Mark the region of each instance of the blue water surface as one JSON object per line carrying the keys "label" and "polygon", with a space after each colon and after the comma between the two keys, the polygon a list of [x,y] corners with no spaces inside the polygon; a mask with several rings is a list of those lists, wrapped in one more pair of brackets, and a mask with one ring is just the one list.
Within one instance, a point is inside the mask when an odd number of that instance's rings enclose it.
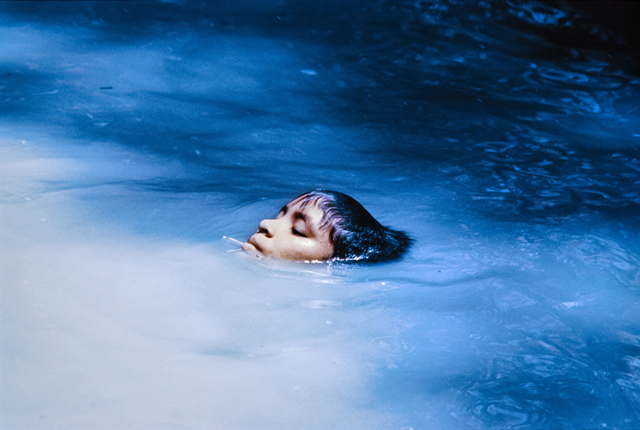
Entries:
{"label": "blue water surface", "polygon": [[[219,429],[463,429],[640,428],[640,61],[625,29],[608,27],[577,5],[550,2],[338,1],[275,1],[155,2],[0,2],[0,277],[0,424],[3,429]],[[415,241],[408,255],[398,262],[366,266],[280,262],[246,256],[232,239],[244,240],[291,198],[317,187],[339,190],[356,198],[383,224],[406,231]]]}

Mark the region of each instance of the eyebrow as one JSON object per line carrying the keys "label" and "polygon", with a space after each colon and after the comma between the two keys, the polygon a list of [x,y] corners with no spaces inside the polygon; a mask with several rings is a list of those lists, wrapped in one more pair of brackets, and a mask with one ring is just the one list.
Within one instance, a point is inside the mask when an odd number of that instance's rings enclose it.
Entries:
{"label": "eyebrow", "polygon": [[285,205],[281,208],[280,212],[284,213],[283,214],[283,215],[287,215],[286,214],[288,210],[288,205],[289,204]]}

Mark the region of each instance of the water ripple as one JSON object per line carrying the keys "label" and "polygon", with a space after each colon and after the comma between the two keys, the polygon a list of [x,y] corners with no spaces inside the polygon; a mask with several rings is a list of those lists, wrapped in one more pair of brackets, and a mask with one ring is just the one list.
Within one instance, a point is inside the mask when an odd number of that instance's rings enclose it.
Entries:
{"label": "water ripple", "polygon": [[528,78],[537,83],[551,85],[559,85],[565,89],[567,85],[579,88],[586,88],[602,90],[610,90],[620,88],[626,84],[626,80],[619,76],[615,76],[604,74],[600,72],[590,74],[577,72],[556,67],[541,66],[535,69],[535,71],[527,75]]}
{"label": "water ripple", "polygon": [[539,426],[547,421],[547,415],[550,413],[549,408],[540,402],[531,401],[526,404],[520,404],[513,399],[507,398],[499,400],[484,399],[471,407],[469,411],[472,416],[480,421],[493,427],[504,428],[516,428],[534,426]]}

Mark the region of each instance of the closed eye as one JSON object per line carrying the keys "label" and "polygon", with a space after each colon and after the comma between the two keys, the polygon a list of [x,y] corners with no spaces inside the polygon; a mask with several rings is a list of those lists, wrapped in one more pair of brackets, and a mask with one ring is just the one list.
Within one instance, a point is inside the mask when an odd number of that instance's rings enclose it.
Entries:
{"label": "closed eye", "polygon": [[292,234],[296,235],[297,236],[303,237],[307,237],[307,235],[299,231],[294,227],[292,227]]}

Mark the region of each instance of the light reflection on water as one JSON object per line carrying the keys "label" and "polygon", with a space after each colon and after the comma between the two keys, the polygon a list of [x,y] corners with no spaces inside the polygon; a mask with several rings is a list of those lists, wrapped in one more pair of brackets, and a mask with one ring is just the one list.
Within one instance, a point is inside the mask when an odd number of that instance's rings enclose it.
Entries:
{"label": "light reflection on water", "polygon": [[[640,175],[638,103],[639,80],[625,67],[626,55],[553,44],[546,36],[575,18],[573,12],[535,3],[390,2],[375,6],[347,4],[336,14],[330,1],[327,5],[256,5],[252,15],[242,3],[213,10],[201,4],[82,4],[59,6],[3,5],[0,98],[2,141],[2,425],[11,428],[189,428],[211,425],[226,428],[632,428],[640,426],[640,371],[638,214]],[[319,186],[345,191],[360,200],[382,223],[408,231],[416,243],[403,261],[372,266],[310,265],[252,259],[222,236],[244,239],[293,196]]]}

